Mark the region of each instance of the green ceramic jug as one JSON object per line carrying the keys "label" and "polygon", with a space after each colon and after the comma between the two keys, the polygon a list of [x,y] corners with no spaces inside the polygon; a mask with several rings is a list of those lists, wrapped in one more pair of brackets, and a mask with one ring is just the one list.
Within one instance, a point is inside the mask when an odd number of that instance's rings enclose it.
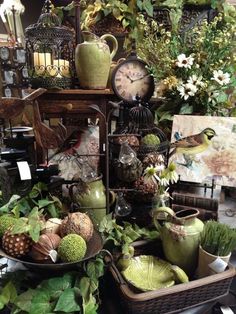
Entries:
{"label": "green ceramic jug", "polygon": [[[97,177],[86,182],[81,181],[80,183],[71,185],[70,190],[70,194],[72,199],[79,207],[79,212],[83,212],[88,214],[94,223],[95,227],[99,227],[100,223],[106,214],[106,200],[105,187],[102,180],[102,176]],[[110,206],[115,202],[116,196],[114,192],[110,191]]]}
{"label": "green ceramic jug", "polygon": [[166,258],[168,261],[180,267],[189,275],[193,275],[197,267],[198,255],[198,248],[200,240],[200,234],[203,229],[204,225],[202,221],[197,218],[199,211],[195,209],[182,210],[176,213],[172,209],[168,207],[160,207],[153,210],[154,223],[157,229],[159,230],[162,241],[163,250]]}
{"label": "green ceramic jug", "polygon": [[[109,34],[105,34],[99,37],[92,33],[85,30],[82,34],[84,39],[83,43],[77,45],[75,53],[75,60],[76,70],[79,80],[81,88],[92,89],[105,89],[107,85],[111,63],[113,58],[118,50],[118,43],[116,39],[113,35]],[[111,41],[112,45],[112,52],[105,40]]]}

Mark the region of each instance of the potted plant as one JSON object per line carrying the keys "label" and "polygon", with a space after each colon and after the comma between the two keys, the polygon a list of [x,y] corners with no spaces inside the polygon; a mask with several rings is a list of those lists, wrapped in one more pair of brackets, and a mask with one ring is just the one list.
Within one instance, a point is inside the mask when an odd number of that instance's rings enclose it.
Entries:
{"label": "potted plant", "polygon": [[231,229],[228,225],[220,223],[216,221],[209,221],[205,223],[204,228],[201,234],[200,244],[199,249],[198,273],[198,277],[203,277],[224,271],[229,261],[232,252],[236,247],[236,229]]}

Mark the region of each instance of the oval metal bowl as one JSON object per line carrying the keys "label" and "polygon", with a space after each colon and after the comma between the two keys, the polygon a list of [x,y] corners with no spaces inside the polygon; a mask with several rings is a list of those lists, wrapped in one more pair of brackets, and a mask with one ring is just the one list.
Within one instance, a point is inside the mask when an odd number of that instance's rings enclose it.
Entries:
{"label": "oval metal bowl", "polygon": [[2,256],[11,260],[22,263],[23,265],[29,269],[36,271],[40,270],[45,271],[58,271],[73,270],[77,268],[78,264],[89,259],[93,257],[99,253],[103,247],[103,243],[102,238],[99,232],[95,230],[94,231],[92,238],[87,242],[87,249],[85,257],[80,261],[67,263],[38,263],[34,262],[28,258],[20,259],[12,257],[7,254],[0,248],[0,256]]}

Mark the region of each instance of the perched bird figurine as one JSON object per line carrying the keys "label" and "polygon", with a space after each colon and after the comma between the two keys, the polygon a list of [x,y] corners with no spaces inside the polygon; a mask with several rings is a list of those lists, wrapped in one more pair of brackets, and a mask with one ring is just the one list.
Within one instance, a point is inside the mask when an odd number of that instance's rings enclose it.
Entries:
{"label": "perched bird figurine", "polygon": [[216,136],[216,132],[211,128],[206,128],[200,133],[196,134],[183,138],[180,139],[171,144],[171,149],[173,148],[169,156],[170,158],[173,154],[178,153],[182,153],[185,159],[186,163],[187,164],[183,164],[183,165],[188,167],[189,168],[192,164],[193,159],[191,157],[196,155],[197,154],[204,152],[209,146],[213,137]]}

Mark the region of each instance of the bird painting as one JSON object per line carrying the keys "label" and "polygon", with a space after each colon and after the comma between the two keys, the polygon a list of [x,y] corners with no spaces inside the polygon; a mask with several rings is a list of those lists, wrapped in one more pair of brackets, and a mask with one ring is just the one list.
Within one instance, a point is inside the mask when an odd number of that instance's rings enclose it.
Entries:
{"label": "bird painting", "polygon": [[216,134],[215,130],[211,128],[205,128],[202,132],[193,135],[178,139],[178,140],[171,144],[170,150],[171,149],[173,149],[170,154],[169,156],[170,158],[173,154],[178,153],[183,154],[186,163],[181,165],[188,167],[186,168],[191,168],[195,155],[196,155],[203,152],[208,149],[212,139]]}

